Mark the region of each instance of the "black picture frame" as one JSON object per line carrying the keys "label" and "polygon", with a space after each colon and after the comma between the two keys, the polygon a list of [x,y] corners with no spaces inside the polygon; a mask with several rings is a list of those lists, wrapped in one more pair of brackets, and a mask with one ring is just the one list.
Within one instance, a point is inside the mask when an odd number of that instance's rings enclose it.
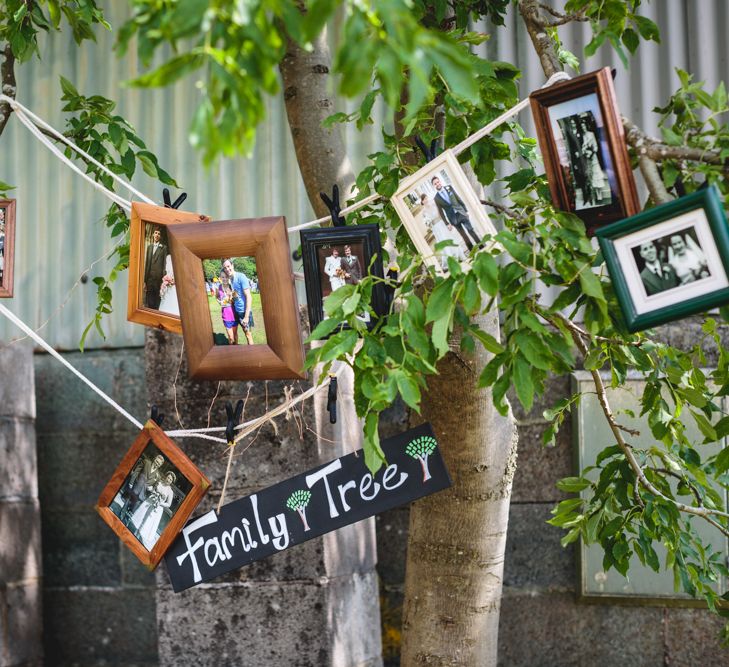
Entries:
{"label": "black picture frame", "polygon": [[[345,245],[354,246],[352,252],[359,260],[362,276],[371,275],[384,279],[384,275],[379,225],[375,224],[349,226],[305,229],[300,234],[310,327],[312,331],[324,318],[323,300],[337,287],[326,284],[324,268],[326,264],[323,253],[338,248],[343,259]],[[388,314],[390,303],[390,295],[381,281],[374,285],[370,304],[375,314],[366,323],[369,330],[374,327],[378,318]],[[334,331],[350,328],[345,322]]]}

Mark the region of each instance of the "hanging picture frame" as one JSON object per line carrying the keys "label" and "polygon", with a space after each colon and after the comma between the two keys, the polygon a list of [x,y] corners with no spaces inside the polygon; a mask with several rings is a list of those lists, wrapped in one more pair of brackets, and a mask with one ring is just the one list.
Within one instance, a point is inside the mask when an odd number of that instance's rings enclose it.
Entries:
{"label": "hanging picture frame", "polygon": [[556,208],[575,214],[585,222],[588,235],[592,236],[599,226],[637,214],[640,210],[640,204],[627,150],[624,132],[614,88],[611,68],[604,68],[533,92],[529,98],[553,203]]}
{"label": "hanging picture frame", "polygon": [[434,267],[439,275],[449,274],[448,263],[449,258],[456,261],[464,268],[470,265],[469,255],[473,249],[481,247],[486,234],[495,235],[497,231],[472,188],[456,156],[451,150],[447,150],[413,174],[401,181],[391,201],[416,248],[423,258],[426,265]]}
{"label": "hanging picture frame", "polygon": [[14,250],[16,211],[16,199],[0,199],[0,298],[9,298],[13,296],[14,274]]}
{"label": "hanging picture frame", "polygon": [[150,420],[144,426],[101,493],[96,508],[101,517],[148,569],[154,569],[210,486],[208,479],[156,423]]}
{"label": "hanging picture frame", "polygon": [[208,216],[133,201],[130,222],[130,249],[127,320],[176,333],[182,333],[176,286],[169,248],[167,230],[170,225],[194,222],[206,222],[210,220]]}
{"label": "hanging picture frame", "polygon": [[[324,299],[341,286],[347,284],[356,285],[366,274],[384,279],[380,233],[378,224],[305,229],[300,232],[310,327],[312,331],[325,318],[323,304]],[[364,310],[358,316],[371,330],[378,318],[386,315],[389,309],[390,298],[383,282],[373,285],[371,301],[372,313]]]}
{"label": "hanging picture frame", "polygon": [[597,230],[596,234],[629,331],[634,332],[714,308],[729,303],[729,228],[719,192],[714,185]]}
{"label": "hanging picture frame", "polygon": [[[190,377],[195,379],[218,380],[230,379],[251,380],[304,378],[304,360],[299,313],[295,289],[285,217],[213,221],[207,225],[181,224],[168,227],[175,275],[183,277],[177,282],[184,341]],[[257,342],[250,329],[261,331],[264,342]],[[208,274],[210,264],[222,272],[217,276]],[[255,271],[255,279],[245,274],[246,265]],[[256,310],[258,306],[258,321],[251,321],[250,314]]]}

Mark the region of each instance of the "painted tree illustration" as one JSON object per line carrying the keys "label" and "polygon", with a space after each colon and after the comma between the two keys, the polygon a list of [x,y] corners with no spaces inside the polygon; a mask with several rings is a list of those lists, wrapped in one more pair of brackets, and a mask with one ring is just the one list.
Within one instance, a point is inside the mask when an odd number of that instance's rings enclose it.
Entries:
{"label": "painted tree illustration", "polygon": [[411,441],[406,447],[406,453],[410,456],[420,461],[423,471],[423,482],[429,480],[431,476],[428,466],[428,457],[435,451],[437,444],[435,438],[428,436],[422,436]]}
{"label": "painted tree illustration", "polygon": [[310,528],[307,522],[305,509],[309,502],[311,497],[311,492],[307,490],[297,490],[288,497],[286,504],[289,509],[297,511],[304,525],[304,530],[308,531]]}

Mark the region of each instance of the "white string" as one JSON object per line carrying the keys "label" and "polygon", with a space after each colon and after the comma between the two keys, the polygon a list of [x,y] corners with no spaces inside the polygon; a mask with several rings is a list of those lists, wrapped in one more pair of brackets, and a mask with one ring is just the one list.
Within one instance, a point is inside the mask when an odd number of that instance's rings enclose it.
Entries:
{"label": "white string", "polygon": [[102,398],[139,429],[143,428],[142,424],[92,382],[76,369],[32,329],[28,326],[6,307],[4,304],[0,303],[0,312],[4,315],[24,332],[28,336],[71,371],[75,375],[85,383]]}
{"label": "white string", "polygon": [[[77,153],[96,166],[118,183],[141,200],[153,205],[154,201],[136,189],[129,183],[102,164],[75,144],[64,135],[15,99],[0,93],[0,101],[8,103],[20,116],[24,115],[34,124],[52,134],[60,141],[64,143]],[[45,140],[47,138],[41,134]],[[65,156],[62,157],[66,161]]]}

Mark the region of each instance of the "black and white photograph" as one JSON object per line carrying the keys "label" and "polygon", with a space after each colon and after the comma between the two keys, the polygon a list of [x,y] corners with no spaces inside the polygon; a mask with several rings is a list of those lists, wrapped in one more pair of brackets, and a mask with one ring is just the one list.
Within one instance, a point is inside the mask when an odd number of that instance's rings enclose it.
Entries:
{"label": "black and white photograph", "polygon": [[729,232],[721,198],[714,185],[597,230],[596,234],[617,296],[630,331],[635,331],[718,306],[729,300]]}
{"label": "black and white photograph", "polygon": [[448,273],[448,262],[449,258],[465,266],[472,251],[482,247],[486,234],[495,235],[496,231],[466,177],[456,158],[450,151],[446,151],[419,171],[402,181],[392,201],[411,238],[427,265],[434,266],[439,273]]}
{"label": "black and white photograph", "polygon": [[153,223],[145,223],[145,245],[142,293],[144,307],[179,316],[179,308],[171,256],[167,239],[167,231],[165,226]]}
{"label": "black and white photograph", "polygon": [[[366,275],[373,275],[384,279],[379,228],[377,224],[302,230],[301,239],[310,323],[312,331],[325,317],[323,301],[338,289],[346,285],[358,285]],[[374,326],[375,318],[386,313],[389,306],[389,301],[382,282],[373,286],[371,306],[373,313],[364,308],[355,316],[370,328]]]}
{"label": "black and white photograph", "polygon": [[150,441],[112,501],[110,508],[132,534],[148,551],[152,549],[192,487],[191,483],[165,455]]}
{"label": "black and white photograph", "polygon": [[592,93],[582,97],[553,105],[549,109],[549,114],[571,206],[576,211],[592,208],[612,205],[616,197],[617,188],[615,171],[610,154],[602,115],[597,94]]}

